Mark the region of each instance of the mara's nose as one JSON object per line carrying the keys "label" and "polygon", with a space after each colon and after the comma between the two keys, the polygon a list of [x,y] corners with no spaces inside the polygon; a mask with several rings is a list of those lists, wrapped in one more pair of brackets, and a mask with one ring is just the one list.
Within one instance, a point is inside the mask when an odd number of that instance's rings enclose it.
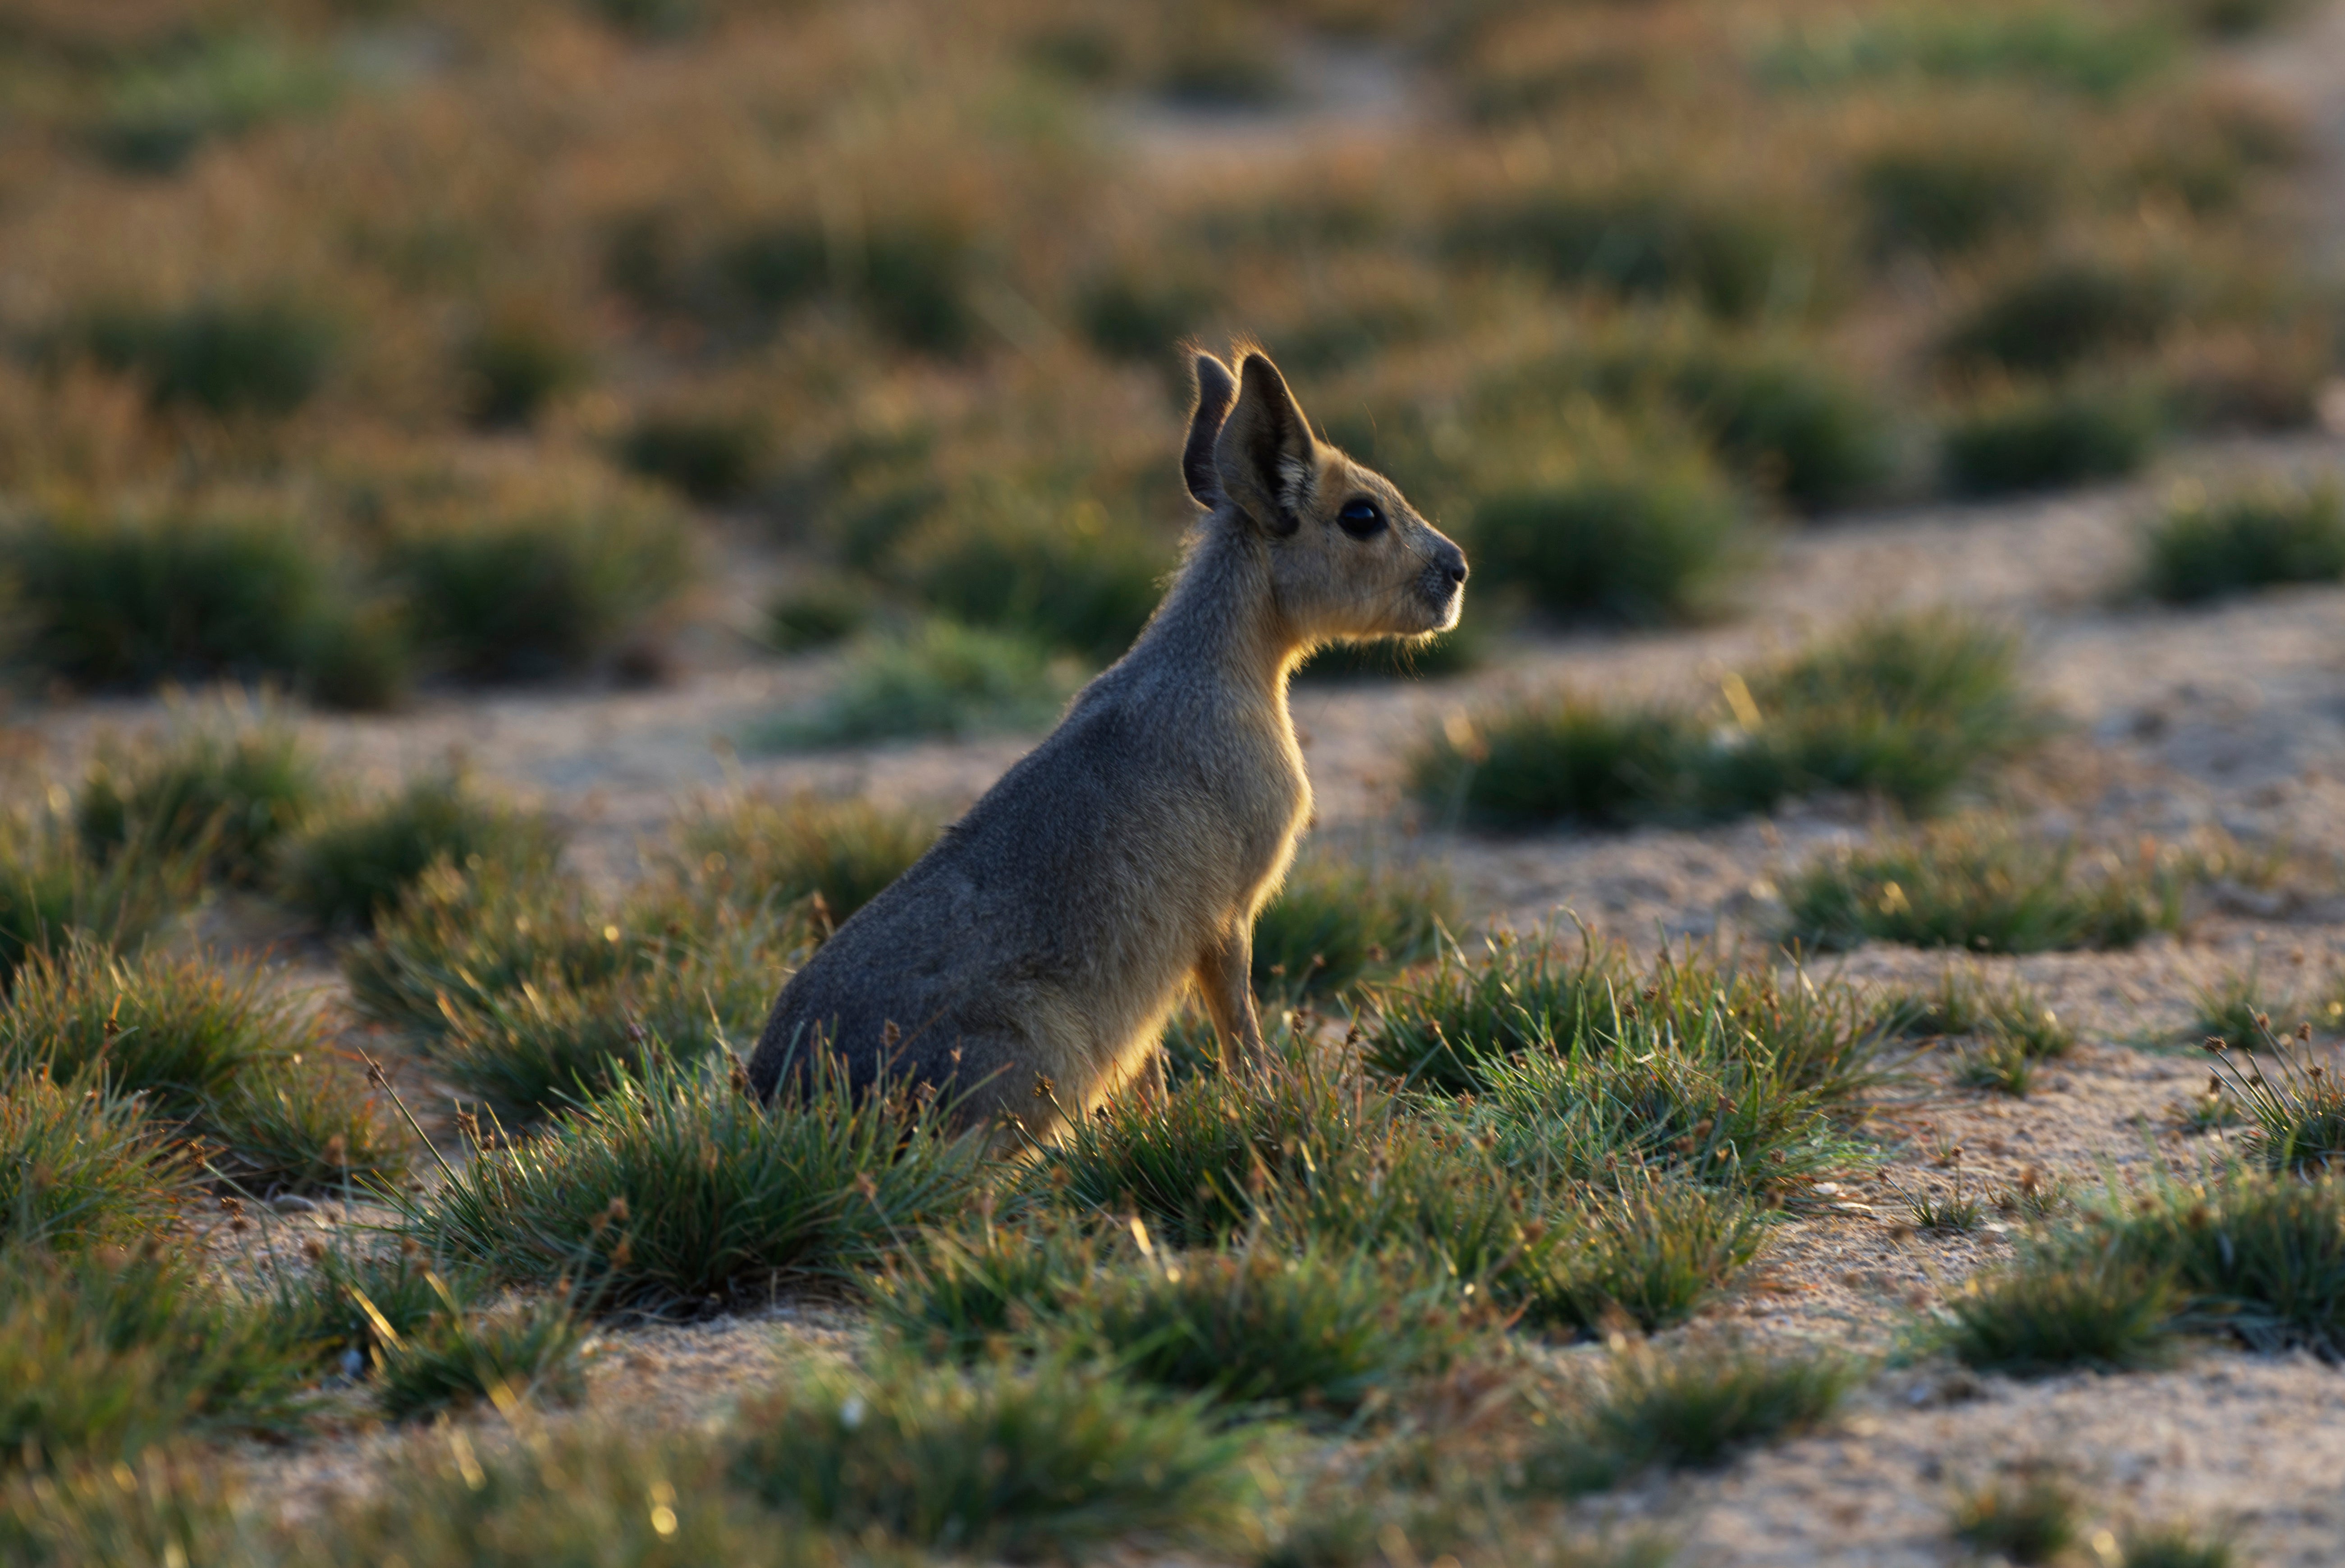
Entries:
{"label": "mara's nose", "polygon": [[1462,551],[1452,545],[1445,556],[1438,564],[1440,569],[1453,587],[1462,586],[1467,579],[1468,566]]}

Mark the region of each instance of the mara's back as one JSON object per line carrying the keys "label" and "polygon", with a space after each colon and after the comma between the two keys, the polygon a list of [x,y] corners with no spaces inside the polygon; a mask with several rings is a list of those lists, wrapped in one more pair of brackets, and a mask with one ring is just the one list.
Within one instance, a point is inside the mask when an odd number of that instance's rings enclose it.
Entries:
{"label": "mara's back", "polygon": [[1285,704],[1285,679],[1300,656],[1331,636],[1423,634],[1454,624],[1466,567],[1457,548],[1409,512],[1391,486],[1315,440],[1270,361],[1256,353],[1244,359],[1241,384],[1204,355],[1183,471],[1205,514],[1164,602],[1128,654],[1080,693],[1053,733],[1015,766],[899,880],[839,927],[782,990],[749,1067],[753,1087],[770,1097],[820,1052],[838,1056],[858,1086],[884,1076],[935,1084],[952,1097],[964,1122],[1011,1120],[1040,1139],[1142,1070],[1184,985],[1197,983],[1229,1054],[1261,1044],[1247,979],[1253,916],[1282,875],[1309,810],[1309,789]]}

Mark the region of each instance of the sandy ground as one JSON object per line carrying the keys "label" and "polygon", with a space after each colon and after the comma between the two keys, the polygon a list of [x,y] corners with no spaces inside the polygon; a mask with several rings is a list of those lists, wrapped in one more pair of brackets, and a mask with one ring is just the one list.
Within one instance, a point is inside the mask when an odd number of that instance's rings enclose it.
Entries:
{"label": "sandy ground", "polygon": [[[2124,952],[1984,961],[1982,973],[2035,985],[2086,1042],[2024,1102],[1947,1088],[1941,1060],[1918,1064],[1930,1091],[1900,1114],[1906,1140],[1880,1182],[1853,1184],[1843,1210],[1782,1225],[1748,1289],[1717,1316],[1744,1331],[1884,1352],[1940,1293],[2010,1249],[2009,1230],[1947,1239],[1912,1233],[1897,1190],[1964,1185],[1992,1196],[2029,1174],[2087,1184],[2209,1152],[2171,1125],[2173,1108],[2206,1080],[2186,1044],[2193,989],[2247,964],[2317,973],[2345,946],[2345,588],[2296,589],[2179,613],[2128,600],[2137,526],[2177,477],[2331,469],[2341,443],[2310,437],[2203,446],[2134,484],[1990,506],[1936,505],[1842,519],[1786,535],[1734,621],[1690,634],[1522,639],[1484,672],[1453,681],[1299,688],[1294,703],[1318,794],[1320,835],[1397,847],[1446,867],[1474,919],[1526,925],[1566,911],[1641,943],[1667,933],[1764,941],[1776,880],[1808,856],[1867,830],[1861,807],[1831,801],[1715,831],[1474,838],[1423,820],[1399,799],[1402,758],[1430,725],[1509,689],[1563,683],[1595,694],[1703,693],[1727,667],[1883,606],[1955,603],[2024,629],[2031,679],[2066,722],[2061,738],[1998,789],[2022,814],[2109,839],[2215,829],[2286,851],[2284,886],[2221,891],[2182,933]],[[2316,1564],[2345,1561],[2345,1376],[2323,1363],[2208,1349],[2170,1372],[2013,1384],[1926,1366],[1883,1371],[1831,1432],[1593,1506],[1590,1515],[1663,1524],[1693,1563],[1941,1564],[1961,1560],[1944,1528],[1950,1488],[2029,1462],[2056,1463],[2091,1497],[2096,1528],[2167,1517],[2237,1526],[2254,1563]],[[784,757],[742,755],[737,741],[756,721],[820,693],[834,672],[824,657],[774,661],[731,632],[776,565],[736,542],[673,686],[648,691],[560,690],[434,698],[392,718],[305,718],[326,752],[361,781],[459,757],[485,782],[543,801],[572,828],[580,867],[616,883],[683,799],[716,787],[850,791],[952,811],[977,796],[1034,738]],[[696,1420],[720,1410],[796,1350],[837,1353],[852,1342],[854,1317],[822,1302],[797,1302],[744,1320],[612,1334],[593,1365],[593,1407],[630,1420]],[[154,701],[23,707],[10,717],[7,789],[23,795],[70,776],[100,736],[158,721]],[[2332,148],[2345,145],[2345,8],[2246,63],[2301,98]],[[382,1435],[363,1433],[255,1461],[294,1500],[362,1478]],[[1880,947],[1847,956],[1839,972],[1867,981],[1934,981],[1944,957]],[[2345,177],[2332,165],[2321,239],[2345,250]],[[285,947],[293,965],[326,981],[323,952]]]}

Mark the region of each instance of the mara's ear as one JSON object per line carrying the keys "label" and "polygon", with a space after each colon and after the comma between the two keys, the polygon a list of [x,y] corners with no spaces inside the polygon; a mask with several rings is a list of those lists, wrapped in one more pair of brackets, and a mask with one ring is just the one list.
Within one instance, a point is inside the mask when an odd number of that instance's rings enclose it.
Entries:
{"label": "mara's ear", "polygon": [[1245,512],[1264,531],[1281,537],[1295,532],[1316,474],[1316,442],[1276,366],[1264,354],[1250,351],[1242,361],[1238,398],[1214,442],[1213,459],[1222,494]]}
{"label": "mara's ear", "polygon": [[1190,494],[1202,505],[1211,508],[1220,504],[1223,495],[1213,460],[1214,443],[1236,393],[1236,384],[1228,369],[1212,354],[1200,351],[1194,358],[1196,398],[1182,461],[1183,478]]}

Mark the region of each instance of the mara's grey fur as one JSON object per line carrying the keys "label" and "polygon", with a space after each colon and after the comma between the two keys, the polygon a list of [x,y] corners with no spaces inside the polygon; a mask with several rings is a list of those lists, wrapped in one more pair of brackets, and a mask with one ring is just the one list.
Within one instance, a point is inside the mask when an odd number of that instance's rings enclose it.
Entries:
{"label": "mara's grey fur", "polygon": [[1431,634],[1457,624],[1467,567],[1460,548],[1417,515],[1390,484],[1315,438],[1276,368],[1261,352],[1241,350],[1237,377],[1212,355],[1196,356],[1197,402],[1182,460],[1187,487],[1206,511],[1164,600],[1130,651],[1074,697],[1056,731],[1014,767],[897,882],[845,922],[782,989],[748,1068],[752,1086],[768,1098],[819,1049],[842,1055],[856,1084],[907,1078],[958,1095],[964,1121],[1011,1121],[1040,1141],[1143,1070],[1184,984],[1199,987],[1228,1063],[1263,1049],[1250,976],[1253,919],[1284,877],[1312,799],[1285,695],[1292,668],[1316,646],[1341,638]]}

